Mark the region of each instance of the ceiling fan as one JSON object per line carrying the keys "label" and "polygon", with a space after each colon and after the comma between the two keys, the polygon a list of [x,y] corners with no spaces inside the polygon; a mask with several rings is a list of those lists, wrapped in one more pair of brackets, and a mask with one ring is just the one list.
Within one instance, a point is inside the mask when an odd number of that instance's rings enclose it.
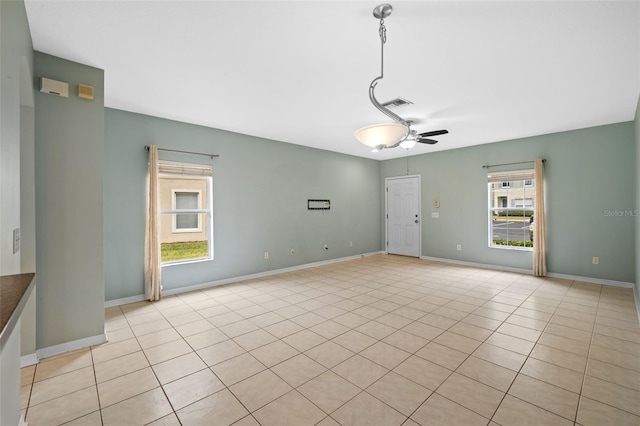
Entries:
{"label": "ceiling fan", "polygon": [[412,121],[404,119],[387,108],[386,104],[382,104],[376,99],[374,90],[379,81],[384,77],[384,45],[386,42],[386,28],[384,25],[384,19],[391,15],[393,9],[390,4],[380,4],[374,8],[373,13],[374,17],[380,20],[379,30],[379,34],[381,42],[381,71],[380,76],[376,77],[371,83],[369,87],[369,98],[371,102],[375,107],[394,121],[394,123],[386,123],[364,127],[356,131],[354,135],[358,141],[368,146],[372,147],[374,152],[389,148],[400,146],[408,150],[417,143],[432,144],[438,143],[435,139],[430,139],[430,137],[447,134],[448,130],[439,130],[420,133],[411,129]]}

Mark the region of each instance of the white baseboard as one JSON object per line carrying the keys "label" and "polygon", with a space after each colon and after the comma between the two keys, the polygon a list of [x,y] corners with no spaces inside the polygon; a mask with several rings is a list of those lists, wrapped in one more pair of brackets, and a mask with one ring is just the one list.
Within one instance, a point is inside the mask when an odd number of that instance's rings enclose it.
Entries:
{"label": "white baseboard", "polygon": [[29,354],[21,356],[20,361],[20,368],[22,368],[37,364],[39,361],[39,359],[36,353],[31,353],[33,354]]}
{"label": "white baseboard", "polygon": [[106,333],[69,342],[39,349],[36,350],[37,359],[41,359],[76,350],[107,342]]}
{"label": "white baseboard", "polygon": [[[532,270],[530,269],[515,268],[496,265],[477,263],[443,258],[438,258],[426,256],[420,256],[421,259],[468,266],[501,271],[528,274],[532,274]],[[635,287],[633,283],[620,281],[596,278],[548,272],[546,277],[553,278],[557,278],[576,281],[612,286],[616,287],[631,288]]]}
{"label": "white baseboard", "polygon": [[635,304],[638,317],[639,325],[640,323],[640,292],[639,292],[637,287],[635,286],[634,285],[633,289]]}
{"label": "white baseboard", "polygon": [[[271,276],[274,275],[326,265],[367,257],[380,254],[384,254],[384,251],[373,252],[333,259],[321,261],[284,268],[266,271],[258,273],[239,276],[224,279],[163,291],[162,294],[166,296],[178,294],[205,289],[217,286],[243,281]],[[130,297],[105,301],[105,308],[117,306],[146,300],[144,295]]]}

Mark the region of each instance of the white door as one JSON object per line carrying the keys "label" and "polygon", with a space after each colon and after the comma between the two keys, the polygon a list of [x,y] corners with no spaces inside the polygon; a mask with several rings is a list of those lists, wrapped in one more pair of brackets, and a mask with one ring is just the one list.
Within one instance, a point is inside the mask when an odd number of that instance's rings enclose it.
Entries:
{"label": "white door", "polygon": [[420,176],[406,176],[408,177],[386,178],[386,193],[387,253],[392,254],[420,257],[421,251],[421,243],[420,186]]}

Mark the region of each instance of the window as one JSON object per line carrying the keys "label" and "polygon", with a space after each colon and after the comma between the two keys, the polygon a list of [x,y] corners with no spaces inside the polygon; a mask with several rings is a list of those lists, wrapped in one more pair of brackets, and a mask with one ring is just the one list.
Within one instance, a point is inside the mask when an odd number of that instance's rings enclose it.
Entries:
{"label": "window", "polygon": [[163,266],[198,261],[211,260],[213,256],[212,176],[212,169],[210,165],[205,165],[159,161],[159,170],[160,231],[161,259]]}
{"label": "window", "polygon": [[529,250],[533,247],[532,217],[534,209],[535,189],[534,170],[520,170],[509,172],[496,172],[488,174],[489,238],[489,246],[496,248],[507,248]]}

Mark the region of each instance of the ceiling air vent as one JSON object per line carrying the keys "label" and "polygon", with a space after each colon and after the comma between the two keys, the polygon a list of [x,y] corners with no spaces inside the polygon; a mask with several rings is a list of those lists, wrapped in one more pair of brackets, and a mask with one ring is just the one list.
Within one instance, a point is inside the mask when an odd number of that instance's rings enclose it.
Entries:
{"label": "ceiling air vent", "polygon": [[407,100],[402,98],[395,98],[395,99],[382,103],[381,105],[385,107],[397,107],[410,104],[413,104],[413,102]]}

